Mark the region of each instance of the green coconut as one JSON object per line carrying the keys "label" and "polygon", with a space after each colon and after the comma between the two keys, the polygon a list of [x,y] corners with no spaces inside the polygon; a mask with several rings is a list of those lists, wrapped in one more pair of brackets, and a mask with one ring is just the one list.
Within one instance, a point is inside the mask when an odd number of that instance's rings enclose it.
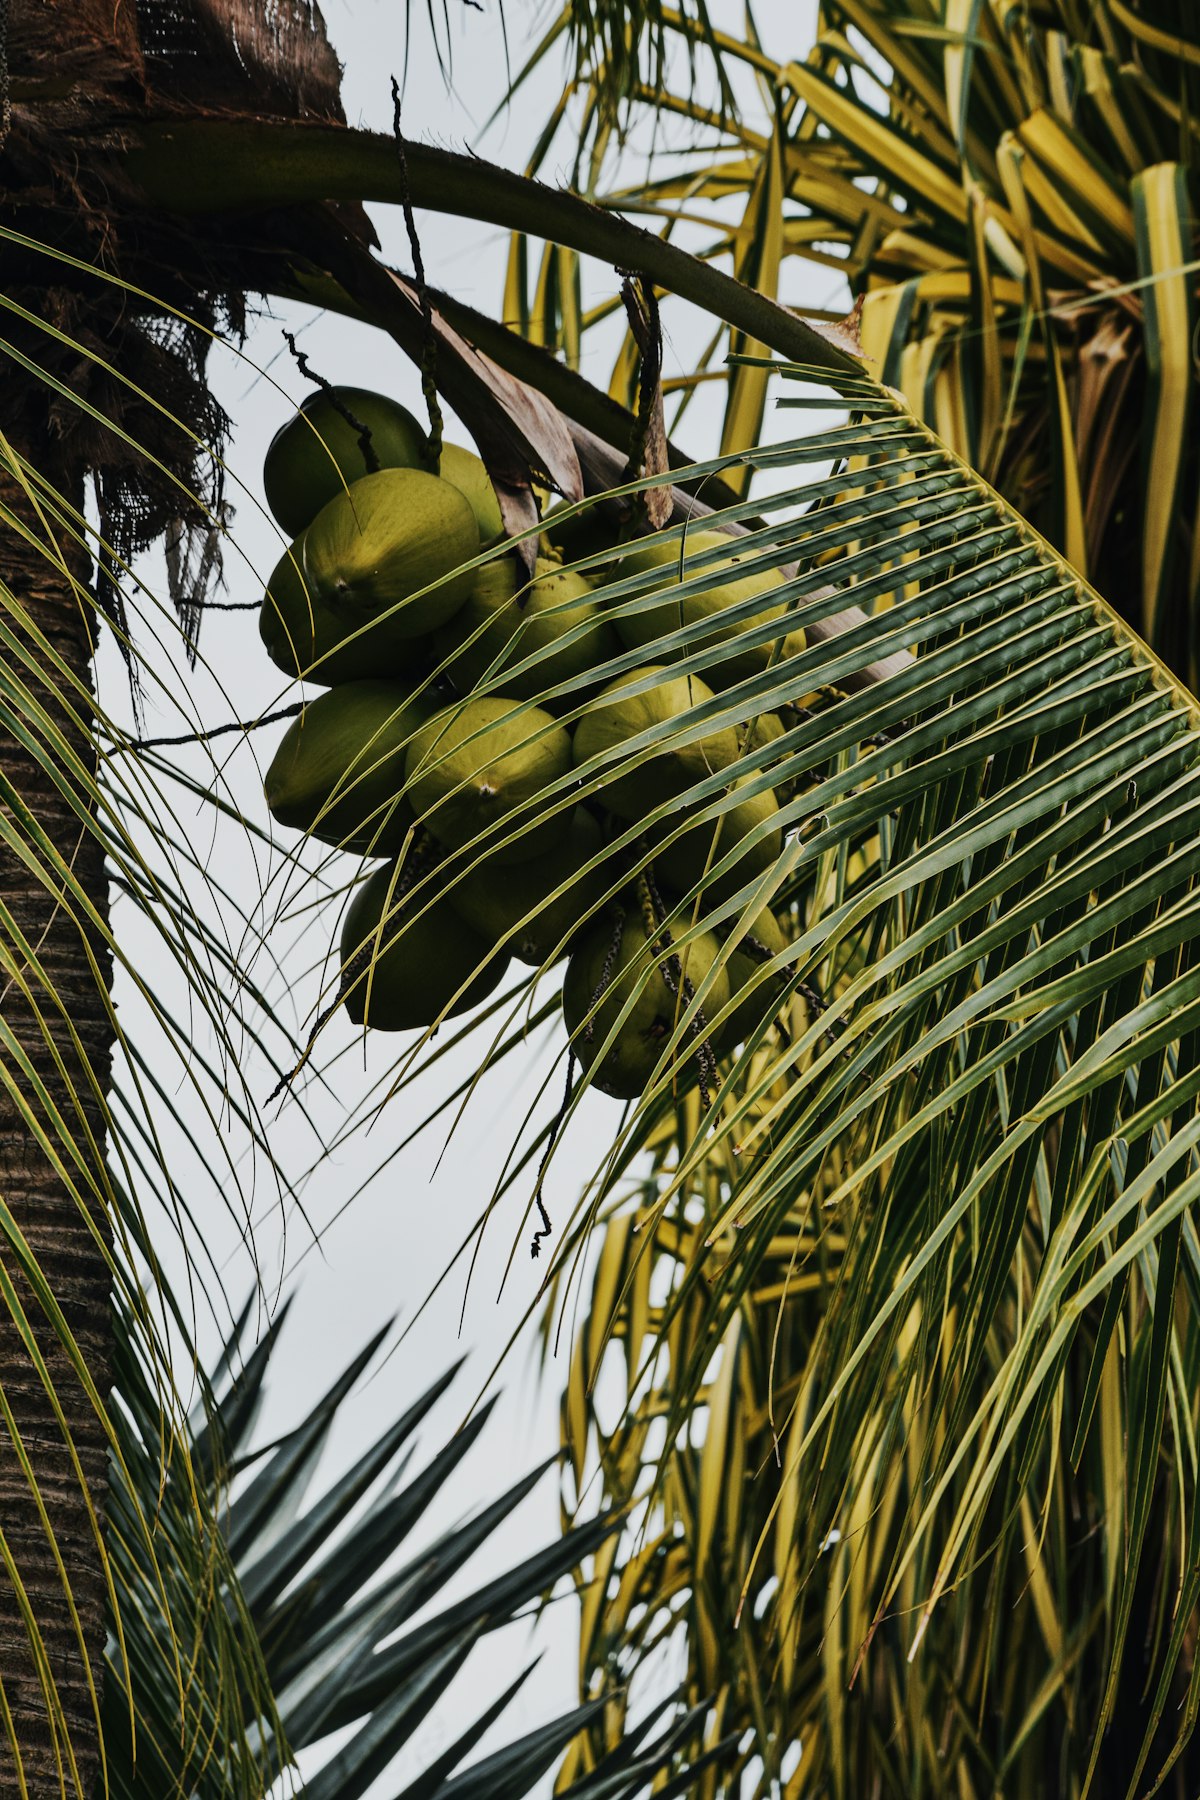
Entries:
{"label": "green coconut", "polygon": [[[324,505],[370,471],[357,432],[337,409],[324,390],[308,396],[297,413],[275,434],[265,456],[264,489],[269,508],[282,528],[294,537],[304,531]],[[428,438],[409,410],[385,395],[354,387],[337,387],[333,394],[371,432],[371,447],[380,468],[421,467]]]}
{"label": "green coconut", "polygon": [[752,722],[752,731],[748,728],[741,728],[744,750],[747,754],[775,742],[783,736],[787,728],[777,712],[764,712],[756,716]]}
{"label": "green coconut", "polygon": [[[563,989],[563,1012],[576,1057],[591,1076],[592,1084],[611,1096],[628,1099],[641,1095],[657,1066],[665,1046],[688,1003],[674,970],[680,968],[694,989],[700,987],[720,952],[717,938],[706,932],[679,951],[666,952],[633,968],[648,942],[641,911],[631,908],[622,922],[616,954],[612,956],[615,926],[607,914],[589,928],[567,967]],[[703,1025],[676,1052],[672,1072],[678,1089],[695,1086],[703,1070],[698,1051]],[[730,991],[725,969],[720,969],[702,1002],[705,1017],[712,1017],[727,1003]],[[608,1049],[601,1055],[606,1040],[631,994],[636,994],[632,1008]],[[608,964],[609,982],[597,1005],[590,1033],[585,1025]],[[678,958],[673,968],[667,956]]]}
{"label": "green coconut", "polygon": [[[785,617],[786,607],[769,599],[780,587],[781,576],[774,570],[738,575],[739,566],[752,558],[751,549],[736,550],[737,539],[712,530],[693,530],[687,535],[681,572],[681,544],[676,536],[643,539],[623,550],[615,571],[616,576],[659,574],[648,592],[652,594],[675,587],[680,580],[720,578],[708,590],[678,599],[672,597],[638,612],[615,617],[616,629],[628,648],[656,649],[658,640],[685,625],[710,625],[702,642],[691,645],[688,652],[717,643],[724,653],[720,662],[705,669],[706,678],[714,688],[725,688],[805,648],[802,630],[789,632],[782,650],[774,641],[739,650],[739,641],[752,625]],[[764,603],[752,616],[722,623],[721,616],[729,607],[760,597]],[[723,548],[730,553],[700,568],[702,556]]]}
{"label": "green coconut", "polygon": [[563,516],[572,510],[564,505],[554,508],[544,517],[542,539],[549,553],[568,563],[605,550],[615,555],[617,547],[617,531],[613,521],[598,505],[593,505],[569,517]]}
{"label": "green coconut", "polygon": [[481,544],[489,545],[506,534],[497,495],[482,460],[473,452],[457,445],[444,444],[441,451],[440,476],[461,491],[474,512]]}
{"label": "green coconut", "polygon": [[282,824],[302,830],[321,841],[360,853],[383,855],[399,850],[412,823],[412,812],[400,794],[404,777],[404,756],[410,736],[433,714],[433,703],[399,683],[379,680],[341,684],[312,702],[289,724],[266,775],[265,793],[272,815]]}
{"label": "green coconut", "polygon": [[[683,894],[703,882],[706,902],[716,905],[774,866],[782,847],[782,833],[778,823],[779,806],[773,793],[767,790],[741,797],[736,804],[716,817],[702,820],[655,853],[655,867],[670,887]],[[707,873],[736,848],[739,857],[732,868],[717,876]],[[735,794],[749,784],[744,778],[733,785]],[[750,834],[760,828],[763,834],[752,840]]]}
{"label": "green coconut", "polygon": [[[538,557],[533,581],[526,586],[519,564],[510,556],[479,567],[467,602],[435,639],[434,652],[449,659],[446,671],[461,691],[469,691],[491,674],[498,676],[508,666],[544,651],[551,652],[525,672],[505,679],[505,691],[519,698],[535,697],[546,688],[580,677],[619,653],[620,645],[611,627],[598,612],[589,582],[549,560]],[[574,642],[562,643],[569,633],[585,625],[590,628]]]}
{"label": "green coconut", "polygon": [[[540,856],[496,870],[491,857],[455,882],[450,891],[451,903],[468,924],[492,941],[502,942],[520,961],[538,967],[548,962],[575,930],[608,886],[602,866],[585,873],[585,865],[600,853],[603,840],[601,828],[587,812],[577,808],[560,832],[560,841]],[[556,897],[557,888],[569,883]]]}
{"label": "green coconut", "polygon": [[311,592],[345,620],[346,633],[373,623],[372,641],[394,654],[396,646],[434,630],[458,610],[470,591],[472,574],[460,572],[460,565],[478,555],[479,537],[474,515],[464,496],[450,483],[416,469],[392,468],[365,477],[322,509],[303,537],[303,570]]}
{"label": "green coconut", "polygon": [[513,819],[519,834],[513,842],[490,852],[498,864],[518,863],[550,850],[566,828],[566,817],[560,812],[539,823],[527,804],[571,769],[570,738],[549,713],[506,698],[479,697],[440,710],[415,736],[405,757],[409,799],[416,817],[448,848],[461,848]]}
{"label": "green coconut", "polygon": [[782,737],[788,728],[778,712],[763,712],[739,724],[736,728],[741,755],[748,756],[774,743]]}
{"label": "green coconut", "polygon": [[362,618],[348,617],[344,608],[326,603],[303,574],[303,539],[299,539],[284,553],[272,574],[259,615],[260,636],[273,663],[289,676],[323,686],[383,676],[414,681],[426,662],[424,640],[397,637],[388,618],[363,628]]}
{"label": "green coconut", "polygon": [[[310,595],[303,573],[302,541],[298,538],[282,555],[270,576],[259,615],[260,636],[272,662],[292,678],[309,678],[309,665],[321,654],[327,667],[332,648],[335,623],[332,614]],[[333,680],[336,676],[320,674],[311,678],[318,681]],[[323,640],[321,653],[315,651],[318,635]]]}
{"label": "green coconut", "polygon": [[[582,768],[592,757],[622,746],[650,728],[681,728],[690,712],[715,696],[701,678],[676,676],[663,665],[646,665],[616,679],[581,714],[574,736],[573,752],[576,765]],[[738,753],[737,732],[727,728],[686,743],[675,740],[664,748],[648,747],[638,750],[633,767],[617,764],[604,774],[603,802],[621,817],[637,819],[656,806],[673,799],[710,774],[733,763]],[[633,683],[653,677],[656,685],[636,695],[625,692]]]}
{"label": "green coconut", "polygon": [[[778,1013],[781,1002],[780,984],[776,976],[763,974],[763,960],[747,949],[744,937],[727,958],[726,968],[731,995],[737,1004],[720,1029],[719,1042],[722,1049],[745,1042],[758,1026]],[[788,942],[773,912],[767,907],[759,913],[748,933],[774,955],[783,950]]]}
{"label": "green coconut", "polygon": [[[443,1017],[453,1018],[477,1005],[497,987],[509,960],[490,940],[471,929],[441,895],[429,903],[426,889],[418,889],[409,901],[395,902],[395,863],[377,869],[356,891],[346,913],[341,938],[342,979],[351,983],[344,1004],[353,1023],[387,1031],[427,1028]],[[375,937],[382,918],[393,911],[380,936]],[[350,966],[360,952],[363,962],[356,968]]]}

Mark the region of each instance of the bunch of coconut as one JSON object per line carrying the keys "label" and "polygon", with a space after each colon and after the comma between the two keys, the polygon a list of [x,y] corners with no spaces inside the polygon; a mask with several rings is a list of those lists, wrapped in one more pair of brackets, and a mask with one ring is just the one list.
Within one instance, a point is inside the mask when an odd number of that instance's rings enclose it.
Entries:
{"label": "bunch of coconut", "polygon": [[[500,507],[482,462],[470,450],[443,445],[435,474],[428,438],[410,412],[386,396],[343,387],[314,394],[273,439],[263,472],[269,508],[293,540],[273,573],[260,613],[260,631],[271,660],[289,675],[325,688],[288,727],[265,779],[267,803],[278,822],[380,864],[366,870],[342,921],[340,997],[353,1021],[387,1031],[425,1029],[480,1004],[498,986],[512,957],[538,968],[569,955],[562,1005],[574,1052],[601,1090],[626,1098],[640,1095],[673,1039],[675,1086],[712,1081],[716,1057],[769,1023],[780,1000],[776,956],[787,940],[769,908],[723,943],[715,931],[665,929],[678,897],[701,891],[708,911],[770,868],[781,851],[777,798],[760,772],[687,806],[692,789],[785,729],[774,713],[736,730],[689,729],[687,720],[723,686],[768,665],[774,642],[744,644],[747,629],[783,614],[770,600],[778,576],[741,570],[729,537],[693,532],[687,554],[722,577],[694,600],[655,597],[677,581],[678,540],[613,545],[614,573],[640,576],[634,604],[601,613],[588,580],[559,562],[549,536],[531,576],[505,543]],[[671,672],[670,632],[701,619],[721,651],[711,683]],[[655,661],[606,681],[606,666],[625,651],[655,645]],[[658,809],[652,867],[635,828]]]}

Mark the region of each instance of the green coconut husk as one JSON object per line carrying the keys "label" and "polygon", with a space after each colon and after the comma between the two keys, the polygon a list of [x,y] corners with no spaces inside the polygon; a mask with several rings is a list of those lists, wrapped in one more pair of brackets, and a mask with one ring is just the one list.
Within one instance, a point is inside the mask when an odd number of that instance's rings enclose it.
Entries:
{"label": "green coconut husk", "polygon": [[[547,559],[538,557],[533,580],[527,586],[515,558],[506,557],[480,567],[465,605],[435,639],[434,652],[447,660],[446,672],[460,690],[468,692],[486,678],[499,678],[508,667],[542,651],[550,652],[523,674],[504,675],[505,692],[519,698],[533,698],[546,689],[582,676],[619,653],[619,640],[596,606],[589,582]],[[590,628],[574,642],[562,643],[564,637],[586,623]]]}
{"label": "green coconut husk", "polygon": [[270,579],[259,614],[259,632],[270,660],[287,675],[321,686],[381,677],[415,682],[427,667],[427,640],[397,636],[387,618],[372,624],[324,601],[303,573],[303,539],[299,539],[283,554]]}
{"label": "green coconut husk", "polygon": [[[301,534],[324,506],[371,470],[356,432],[324,390],[310,395],[271,440],[264,462],[264,490],[269,508],[281,527],[292,537]],[[422,467],[428,437],[408,409],[384,395],[354,387],[335,387],[332,394],[370,431],[370,444],[379,468]]]}
{"label": "green coconut husk", "polygon": [[[687,892],[703,883],[706,902],[712,905],[720,903],[773,866],[782,851],[782,832],[777,822],[779,809],[774,793],[768,790],[740,798],[735,805],[716,817],[703,820],[655,853],[655,864],[664,880],[677,892]],[[731,869],[718,876],[710,873],[735,847],[740,855]],[[734,785],[735,794],[749,784],[743,778]],[[762,834],[752,840],[750,834],[758,829]]]}
{"label": "green coconut husk", "polygon": [[478,868],[459,878],[450,889],[451,904],[466,922],[490,940],[502,943],[520,961],[538,968],[566,951],[566,943],[608,886],[603,865],[587,872],[585,865],[600,853],[604,836],[598,823],[584,809],[577,809],[560,829],[560,841],[540,856],[498,868],[490,856]]}
{"label": "green coconut husk", "polygon": [[[292,678],[309,678],[310,665],[319,660],[326,672],[332,667],[342,627],[335,615],[311,594],[303,574],[302,539],[295,540],[282,555],[270,577],[259,614],[259,633],[271,661]],[[338,678],[337,673],[324,673],[310,677],[323,685]],[[343,679],[352,678],[361,671],[351,669]]]}
{"label": "green coconut husk", "polygon": [[411,810],[400,794],[404,778],[404,757],[410,738],[434,711],[434,702],[398,683],[379,680],[343,684],[318,697],[288,726],[268,770],[264,785],[268,805],[276,820],[325,842],[361,854],[383,855],[398,852],[413,822]]}
{"label": "green coconut husk", "polygon": [[[714,697],[711,688],[697,676],[675,676],[663,665],[647,665],[616,679],[582,713],[573,736],[574,763],[581,768],[594,756],[629,743],[642,732],[654,727],[680,727],[693,709]],[[726,728],[689,743],[674,743],[666,749],[643,748],[632,765],[613,764],[613,773],[606,775],[601,796],[605,805],[622,817],[635,820],[681,794],[714,771],[727,767],[738,755],[737,732]],[[635,696],[625,692],[632,683],[654,676],[657,685]]]}
{"label": "green coconut husk", "polygon": [[748,726],[739,728],[739,733],[742,743],[743,752],[747,753],[773,743],[782,737],[787,729],[778,713],[772,711],[759,714],[752,720]]}
{"label": "green coconut husk", "polygon": [[322,509],[303,536],[303,572],[310,591],[345,622],[344,636],[370,624],[372,641],[381,654],[394,655],[407,640],[432,632],[456,612],[470,592],[472,575],[460,567],[478,554],[479,537],[474,515],[464,496],[450,483],[416,469],[394,468],[365,477]]}
{"label": "green coconut husk", "polygon": [[[786,618],[786,605],[771,602],[782,581],[777,571],[763,571],[742,575],[736,572],[751,552],[736,550],[738,539],[712,530],[690,530],[682,547],[678,539],[648,538],[623,548],[613,576],[658,573],[659,578],[648,591],[652,594],[675,586],[682,580],[720,575],[719,583],[704,592],[680,598],[673,597],[637,612],[614,617],[614,624],[625,646],[632,649],[646,648],[658,656],[658,640],[686,625],[710,625],[703,644],[718,643],[724,652],[719,663],[708,666],[704,676],[717,691],[779,663],[782,657],[798,654],[806,646],[803,630],[792,629],[781,648],[773,641],[748,648],[739,648],[739,641],[753,624]],[[722,623],[723,612],[754,597],[763,602],[751,617]],[[728,548],[729,554],[702,568],[698,564],[705,553]]]}
{"label": "green coconut husk", "polygon": [[[631,906],[618,926],[608,911],[585,935],[568,964],[563,987],[563,1010],[574,1053],[596,1087],[615,1098],[630,1099],[641,1095],[657,1066],[665,1045],[689,1004],[679,975],[683,975],[695,990],[703,982],[719,954],[718,939],[707,932],[680,949],[662,950],[635,970],[635,961],[646,951],[647,929],[640,907]],[[683,1091],[702,1081],[708,1057],[701,1024],[678,1051],[671,1069],[676,1091]],[[703,1000],[704,1016],[713,1017],[727,1002],[730,990],[725,969],[720,969]],[[633,992],[635,1002],[610,1047],[604,1052],[605,1040]],[[596,1008],[590,1030],[587,1023],[594,1003]]]}
{"label": "green coconut husk", "polygon": [[[750,950],[739,945],[729,955],[726,965],[731,995],[737,1003],[729,1017],[719,1029],[719,1047],[723,1050],[746,1041],[762,1022],[777,1016],[781,1003],[780,985],[776,975],[764,975],[764,962]],[[748,934],[774,955],[786,948],[788,940],[771,908],[764,908],[757,916]]]}
{"label": "green coconut husk", "polygon": [[565,506],[554,507],[544,518],[542,536],[548,552],[567,563],[604,551],[615,554],[618,548],[618,527],[596,504],[568,517],[563,516],[571,509]]}
{"label": "green coconut husk", "polygon": [[474,514],[481,544],[487,547],[506,534],[498,498],[483,462],[474,452],[454,444],[443,444],[439,475],[458,489],[468,501]]}
{"label": "green coconut husk", "polygon": [[433,669],[429,638],[399,637],[387,617],[372,623],[348,616],[345,608],[327,603],[303,575],[301,539],[283,554],[270,579],[259,614],[259,633],[271,662],[290,677],[323,687],[381,677],[415,684]]}
{"label": "green coconut husk", "polygon": [[571,764],[570,738],[548,712],[507,698],[479,697],[441,709],[415,736],[406,757],[407,792],[415,815],[441,843],[453,850],[471,844],[519,812],[520,838],[500,849],[491,849],[495,836],[482,846],[500,864],[520,862],[548,851],[566,829],[565,811],[540,822],[524,806],[567,772]]}
{"label": "green coconut husk", "polygon": [[[424,888],[398,901],[397,864],[390,863],[374,871],[357,890],[346,912],[340,943],[346,1011],[354,1023],[386,1031],[426,1029],[443,1017],[454,1018],[483,1001],[501,981],[509,958],[490,941],[467,925],[443,895],[429,902]],[[455,999],[456,991],[465,982],[464,992]]]}

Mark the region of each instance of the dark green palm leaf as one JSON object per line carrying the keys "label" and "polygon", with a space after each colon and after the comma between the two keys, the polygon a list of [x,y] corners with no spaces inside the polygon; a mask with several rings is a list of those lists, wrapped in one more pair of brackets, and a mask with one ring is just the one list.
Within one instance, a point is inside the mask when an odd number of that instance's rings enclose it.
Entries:
{"label": "dark green palm leaf", "polygon": [[[284,1314],[243,1359],[250,1306],[237,1320],[195,1419],[193,1467],[209,1471],[201,1512],[217,1535],[209,1551],[195,1527],[196,1500],[173,1470],[160,1493],[156,1443],[160,1405],[123,1315],[117,1415],[124,1425],[124,1464],[114,1469],[111,1508],[114,1565],[126,1612],[124,1658],[112,1640],[108,1728],[110,1789],[124,1800],[264,1792],[293,1756],[351,1725],[353,1734],[306,1782],[307,1794],[349,1800],[382,1776],[467,1662],[481,1636],[525,1614],[617,1529],[617,1518],[591,1523],[414,1625],[544,1473],[541,1469],[389,1572],[402,1541],[437,1505],[486,1422],[486,1407],[417,1476],[404,1480],[415,1432],[452,1380],[454,1370],[439,1378],[316,1502],[304,1503],[341,1400],[362,1377],[382,1339],[371,1340],[288,1438],[257,1450],[252,1434]],[[581,1707],[456,1775],[534,1669],[531,1663],[406,1790],[406,1800],[478,1791],[525,1796],[601,1707]],[[604,1757],[585,1794],[632,1800],[642,1782],[673,1766],[682,1738],[678,1722],[643,1745],[650,1720]],[[124,1521],[133,1501],[126,1481],[143,1486],[142,1506],[155,1502],[163,1588]],[[140,1725],[136,1747],[127,1743],[124,1667],[131,1673]],[[181,1689],[163,1678],[173,1638],[186,1678]]]}

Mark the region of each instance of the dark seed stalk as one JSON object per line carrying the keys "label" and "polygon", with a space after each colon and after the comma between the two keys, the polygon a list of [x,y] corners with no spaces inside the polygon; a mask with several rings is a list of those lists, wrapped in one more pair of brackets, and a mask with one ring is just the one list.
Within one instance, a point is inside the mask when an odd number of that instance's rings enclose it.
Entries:
{"label": "dark seed stalk", "polygon": [[400,173],[402,211],[413,261],[414,275],[422,316],[424,339],[420,366],[422,389],[430,424],[427,460],[432,473],[438,475],[440,470],[444,425],[436,384],[437,345],[423,259],[411,201],[404,137],[401,127],[401,97],[398,83],[393,75],[391,82],[393,105],[393,133]]}
{"label": "dark seed stalk", "polygon": [[310,380],[322,390],[339,416],[356,432],[368,475],[379,472],[381,465],[377,454],[374,449],[371,429],[352,412],[330,382],[312,368],[306,354],[298,349],[293,333],[285,330],[283,336],[301,374]]}

